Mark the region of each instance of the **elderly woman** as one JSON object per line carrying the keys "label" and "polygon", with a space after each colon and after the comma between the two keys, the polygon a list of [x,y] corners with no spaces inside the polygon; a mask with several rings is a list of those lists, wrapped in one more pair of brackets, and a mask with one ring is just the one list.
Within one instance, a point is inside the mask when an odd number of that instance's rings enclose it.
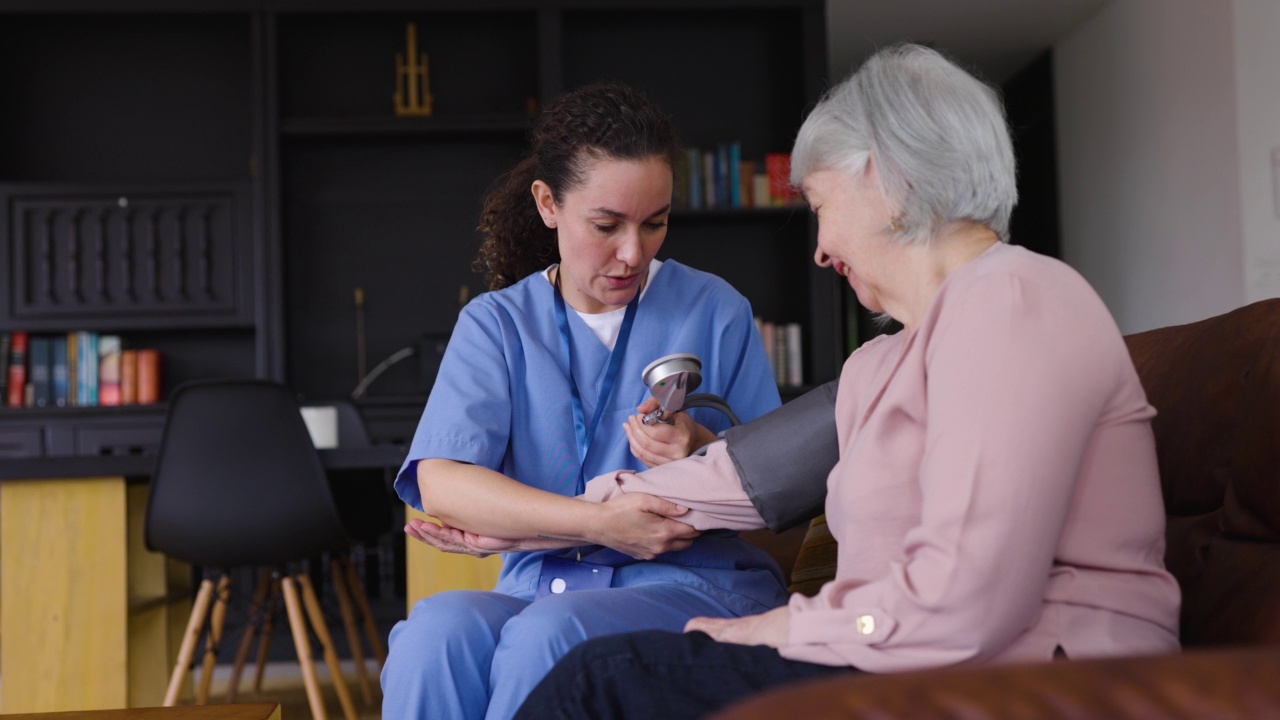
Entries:
{"label": "elderly woman", "polygon": [[[533,691],[517,718],[699,717],[764,688],[840,671],[886,672],[967,663],[1168,652],[1177,649],[1178,586],[1162,566],[1164,518],[1148,404],[1118,329],[1099,297],[1075,271],[1058,261],[1007,244],[1008,222],[1016,198],[1014,160],[1003,112],[995,92],[932,50],[908,44],[880,51],[826,96],[805,121],[792,152],[792,175],[819,220],[817,263],[844,276],[864,307],[902,322],[903,330],[868,342],[846,361],[834,407],[840,455],[828,478],[827,519],[839,546],[837,576],[814,597],[792,596],[788,605],[759,615],[730,619],[694,618],[682,634],[645,631],[590,640],[569,653]],[[724,451],[713,445],[705,457],[678,461],[642,473],[618,472],[593,480],[592,499],[633,491],[662,495],[692,509],[682,520],[703,528],[760,526]]]}

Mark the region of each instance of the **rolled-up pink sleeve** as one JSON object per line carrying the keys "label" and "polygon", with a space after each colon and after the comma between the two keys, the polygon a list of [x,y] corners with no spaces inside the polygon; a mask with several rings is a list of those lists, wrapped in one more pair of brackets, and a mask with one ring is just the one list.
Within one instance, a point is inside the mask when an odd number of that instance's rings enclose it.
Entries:
{"label": "rolled-up pink sleeve", "polygon": [[[859,579],[839,576],[812,598],[792,595],[789,639],[779,652],[785,657],[834,665],[850,665],[874,672],[936,666],[992,657],[1036,622],[1084,458],[1110,399],[1115,396],[1127,355],[1106,310],[1031,288],[1013,277],[970,286],[927,326],[918,327],[914,350],[922,353],[923,371],[893,381],[916,382],[927,401],[924,417],[898,420],[923,433],[923,455],[916,464],[891,469],[903,483],[918,483],[920,520],[906,532],[884,576]],[[857,483],[851,463],[841,462],[831,483]],[[829,495],[827,515],[853,511],[833,506]]]}
{"label": "rolled-up pink sleeve", "polygon": [[622,493],[646,493],[664,498],[690,509],[688,513],[676,519],[700,530],[722,529],[747,530],[762,528],[765,524],[743,489],[725,442],[721,440],[711,444],[704,456],[694,456],[661,465],[641,472],[621,470],[599,475],[588,482],[581,498],[593,502],[603,502]]}

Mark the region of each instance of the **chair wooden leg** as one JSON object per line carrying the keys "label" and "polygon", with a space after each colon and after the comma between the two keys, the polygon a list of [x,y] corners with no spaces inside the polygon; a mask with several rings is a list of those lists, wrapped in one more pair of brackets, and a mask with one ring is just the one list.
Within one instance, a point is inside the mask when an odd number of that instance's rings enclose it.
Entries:
{"label": "chair wooden leg", "polygon": [[197,691],[196,700],[196,705],[205,705],[208,701],[213,673],[217,663],[217,656],[224,626],[230,591],[230,577],[224,574],[219,580],[215,594],[215,599],[211,613],[210,628],[206,643],[201,676]]}
{"label": "chair wooden leg", "polygon": [[356,625],[350,596],[347,589],[347,578],[343,565],[346,556],[332,556],[330,563],[331,574],[339,603],[344,630],[352,653],[357,679],[365,706],[370,708],[373,704],[373,697],[367,670],[365,664],[361,640]]}
{"label": "chair wooden leg", "polygon": [[162,703],[167,707],[176,705],[187,672],[193,660],[196,645],[202,630],[214,589],[214,584],[210,579],[203,579],[196,597],[183,638],[175,666]]}
{"label": "chair wooden leg", "polygon": [[320,690],[315,668],[311,655],[310,644],[305,621],[294,578],[285,576],[281,581],[287,614],[299,662],[301,667],[307,696],[314,720],[328,720]]}
{"label": "chair wooden leg", "polygon": [[253,688],[255,693],[261,693],[263,676],[272,634],[274,630],[274,622],[278,607],[275,601],[282,596],[281,581],[273,575],[268,597],[268,604],[259,643],[257,654]]}
{"label": "chair wooden leg", "polygon": [[271,572],[269,568],[265,568],[261,571],[249,612],[249,621],[241,640],[236,654],[228,684],[226,700],[227,704],[234,704],[237,696],[240,679],[255,634],[262,623],[267,598],[267,594],[271,584]]}
{"label": "chair wooden leg", "polygon": [[386,661],[386,654],[378,633],[363,586],[353,565],[348,559],[344,558],[344,570],[348,580],[348,584],[357,606],[360,610],[366,634],[373,652],[378,661],[378,672],[380,673]]}
{"label": "chair wooden leg", "polygon": [[325,661],[328,668],[346,720],[358,720],[353,702],[342,674],[340,664],[320,606],[309,577],[303,573],[296,577],[302,589],[303,600],[313,628],[320,640]]}

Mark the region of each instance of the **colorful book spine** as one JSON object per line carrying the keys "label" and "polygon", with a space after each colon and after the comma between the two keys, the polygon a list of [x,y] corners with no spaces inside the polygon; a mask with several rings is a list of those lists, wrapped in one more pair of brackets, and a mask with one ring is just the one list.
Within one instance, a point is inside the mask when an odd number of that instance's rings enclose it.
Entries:
{"label": "colorful book spine", "polygon": [[742,166],[741,155],[741,145],[737,142],[728,144],[728,174],[727,182],[729,193],[729,206],[736,209],[744,207],[743,201],[741,173]]}
{"label": "colorful book spine", "polygon": [[772,204],[770,193],[770,180],[767,174],[762,172],[757,172],[752,179],[752,193],[753,207],[760,208],[770,207]]}
{"label": "colorful book spine", "polygon": [[28,336],[25,331],[12,332],[9,359],[6,402],[9,407],[23,407],[25,403],[25,392],[27,380],[26,366],[27,362]]}
{"label": "colorful book spine", "polygon": [[767,362],[776,379],[777,379],[777,339],[776,326],[774,323],[766,321],[761,324],[761,338],[765,351]]}
{"label": "colorful book spine", "polygon": [[68,351],[67,338],[64,334],[51,338],[51,367],[52,405],[63,407],[70,405]]}
{"label": "colorful book spine", "polygon": [[786,327],[786,337],[788,385],[793,386],[801,386],[803,382],[803,347],[801,339],[801,327],[799,323],[788,323]]}
{"label": "colorful book spine", "polygon": [[52,403],[51,382],[51,358],[49,338],[44,336],[34,336],[29,339],[28,362],[29,379],[32,386],[32,407],[47,407]]}
{"label": "colorful book spine", "polygon": [[159,351],[152,349],[139,349],[136,354],[137,376],[137,398],[139,404],[152,404],[160,401],[160,360]]}
{"label": "colorful book spine", "polygon": [[782,206],[790,203],[794,192],[790,183],[790,153],[780,152],[772,152],[765,155],[766,173],[769,179],[769,190],[772,204],[776,206]]}
{"label": "colorful book spine", "polygon": [[121,404],[121,391],[120,358],[122,350],[121,339],[119,335],[101,335],[98,341],[98,404],[102,406],[116,406]]}
{"label": "colorful book spine", "polygon": [[68,405],[79,406],[81,402],[78,391],[79,383],[79,332],[71,332],[66,335],[67,348]]}
{"label": "colorful book spine", "polygon": [[739,195],[740,205],[737,207],[748,208],[757,207],[753,198],[753,183],[755,172],[755,165],[754,161],[744,160],[740,162],[738,172]]}
{"label": "colorful book spine", "polygon": [[714,209],[718,207],[718,197],[716,183],[716,177],[717,165],[715,153],[711,151],[705,151],[702,158],[703,182],[703,206],[708,209]]}
{"label": "colorful book spine", "polygon": [[133,350],[121,350],[120,373],[121,405],[132,405],[138,403],[138,373],[137,352]]}
{"label": "colorful book spine", "polygon": [[0,405],[7,404],[8,370],[10,354],[11,336],[7,331],[0,334]]}

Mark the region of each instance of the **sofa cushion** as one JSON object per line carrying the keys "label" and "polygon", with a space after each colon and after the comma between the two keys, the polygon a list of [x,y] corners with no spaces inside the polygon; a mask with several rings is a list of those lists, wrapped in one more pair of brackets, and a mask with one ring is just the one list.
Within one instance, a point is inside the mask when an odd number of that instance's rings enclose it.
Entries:
{"label": "sofa cushion", "polygon": [[1150,403],[1158,410],[1153,423],[1168,522],[1166,564],[1183,588],[1182,639],[1186,645],[1252,642],[1280,642],[1280,406],[1280,299],[1271,299],[1198,322],[1131,335],[1125,338]]}

